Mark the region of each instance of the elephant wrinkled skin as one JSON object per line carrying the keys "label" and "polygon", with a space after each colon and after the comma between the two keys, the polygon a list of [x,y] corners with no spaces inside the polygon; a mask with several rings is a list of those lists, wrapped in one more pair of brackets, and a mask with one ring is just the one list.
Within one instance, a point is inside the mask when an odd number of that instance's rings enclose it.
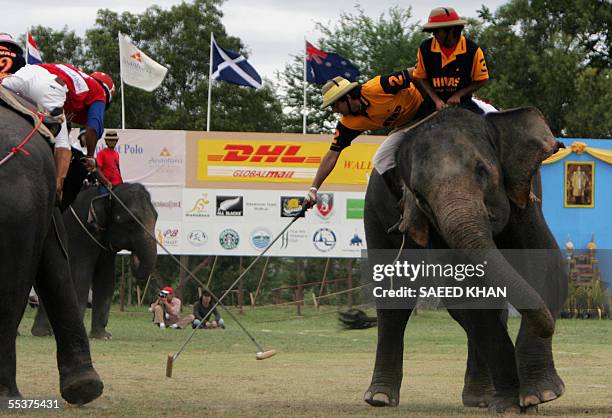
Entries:
{"label": "elephant wrinkled skin", "polygon": [[[59,211],[55,207],[55,170],[53,156],[49,145],[43,137],[36,133],[24,146],[24,152],[18,152],[0,167],[0,258],[0,278],[3,282],[0,297],[0,400],[21,396],[15,381],[16,367],[15,341],[19,323],[23,314],[31,287],[35,283],[40,295],[49,301],[47,309],[57,344],[57,360],[60,377],[60,391],[63,398],[70,403],[83,404],[92,401],[101,395],[104,385],[92,365],[89,344],[85,330],[79,318],[76,296],[71,280],[68,262],[61,248],[59,237],[66,242],[66,234]],[[0,105],[0,160],[4,157],[31,133],[32,127],[23,117]]]}
{"label": "elephant wrinkled skin", "polygon": [[[90,286],[92,290],[92,317],[90,338],[108,339],[112,336],[106,329],[115,283],[115,261],[116,253],[122,250],[132,251],[131,262],[132,273],[136,279],[144,282],[154,269],[157,253],[156,243],[153,237],[157,218],[157,213],[151,201],[150,195],[143,185],[138,183],[124,183],[115,187],[113,191],[146,228],[146,232],[115,198],[100,198],[96,187],[85,188],[71,205],[74,212],[69,208],[62,213],[68,236],[68,246],[70,257],[70,265],[79,303],[81,318],[83,318]],[[44,310],[39,308],[31,333],[38,336],[49,335],[50,331]],[[89,209],[92,199],[97,222],[104,230],[97,231],[87,223]],[[108,250],[103,249],[85,232],[84,227]]]}
{"label": "elephant wrinkled skin", "polygon": [[[556,151],[559,147],[540,112],[533,108],[512,109],[482,117],[461,109],[451,108],[442,111],[424,123],[407,131],[397,155],[397,174],[406,187],[403,201],[406,248],[451,248],[478,251],[501,249],[550,249],[554,255],[543,260],[541,266],[526,260],[524,265],[511,264],[498,252],[489,262],[487,271],[496,283],[507,286],[509,301],[518,307],[527,301],[534,309],[519,309],[523,318],[515,346],[507,333],[505,310],[465,310],[449,309],[449,313],[465,329],[468,339],[468,355],[463,394],[463,405],[486,407],[498,412],[515,411],[555,399],[564,393],[564,385],[554,367],[552,348],[554,321],[567,294],[567,283],[562,259],[556,243],[543,217],[541,208],[529,199],[531,180],[539,181],[538,167],[542,161]],[[374,406],[394,406],[398,404],[402,378],[404,331],[412,310],[377,310],[379,326],[376,360],[371,384],[363,400]],[[400,217],[400,208],[389,204],[393,198],[381,176],[373,172],[367,189],[364,220],[368,249],[399,249],[402,243],[402,234],[386,232]],[[548,287],[546,292],[525,280],[534,271],[543,276]]]}

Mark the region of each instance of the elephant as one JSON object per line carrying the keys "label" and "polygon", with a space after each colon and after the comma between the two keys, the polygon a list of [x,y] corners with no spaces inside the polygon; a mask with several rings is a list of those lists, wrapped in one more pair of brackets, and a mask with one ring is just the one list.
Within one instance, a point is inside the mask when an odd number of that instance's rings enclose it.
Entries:
{"label": "elephant", "polygon": [[[137,280],[146,280],[153,270],[156,262],[157,250],[154,232],[157,219],[157,212],[152,203],[150,194],[141,183],[122,183],[111,190],[122,201],[144,226],[146,230],[138,223],[112,195],[100,197],[97,187],[85,187],[77,196],[74,202],[62,213],[68,236],[68,251],[70,255],[70,265],[80,307],[80,317],[83,318],[87,304],[89,288],[92,288],[92,313],[90,338],[109,339],[113,336],[106,330],[115,282],[115,261],[116,253],[122,250],[132,251],[131,262],[132,273]],[[44,309],[39,309],[31,331],[35,336],[49,335],[50,331]],[[91,207],[95,217],[98,229],[88,222]]]}
{"label": "elephant", "polygon": [[[508,334],[505,321],[507,311],[503,309],[484,310],[448,309],[449,313],[466,331],[468,342],[468,356],[462,398],[464,406],[488,407],[497,412],[524,410],[563,395],[564,385],[554,366],[552,347],[555,320],[567,295],[567,277],[559,248],[544,219],[540,205],[529,198],[532,181],[538,186],[540,163],[563,145],[556,141],[540,111],[534,108],[526,107],[489,114],[483,117],[459,108],[447,108],[408,130],[396,154],[395,178],[402,184],[404,195],[400,205],[389,204],[394,196],[382,176],[374,170],[367,187],[364,212],[364,223],[368,250],[406,248],[468,249],[475,253],[489,251],[488,270],[494,281],[507,286],[509,300],[522,314],[520,330],[514,346]],[[402,378],[404,333],[412,309],[377,309],[378,327],[377,349],[372,381],[364,396],[366,402],[374,406],[394,406],[398,404]],[[513,265],[498,251],[502,249],[549,249],[552,255],[538,265],[531,260]],[[389,232],[401,217],[401,231]],[[526,277],[546,278],[532,284]]]}
{"label": "elephant", "polygon": [[[64,247],[66,233],[59,210],[55,207],[56,193],[54,160],[50,144],[23,116],[4,106],[0,106],[0,161],[0,205],[0,278],[2,282],[2,291],[0,295],[0,334],[2,338],[0,345],[0,399],[21,397],[16,381],[16,337],[31,287],[35,282],[40,295],[48,301],[47,311],[55,335],[61,395],[67,402],[74,404],[88,403],[101,395],[103,391],[103,383],[92,364],[89,343],[83,324],[78,318],[77,300]],[[9,159],[4,158],[21,146],[23,140],[26,144]]]}

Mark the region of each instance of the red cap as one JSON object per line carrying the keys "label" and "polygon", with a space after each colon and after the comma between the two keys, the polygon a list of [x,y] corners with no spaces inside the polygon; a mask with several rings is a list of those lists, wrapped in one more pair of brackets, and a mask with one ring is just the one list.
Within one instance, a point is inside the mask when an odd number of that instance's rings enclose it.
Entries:
{"label": "red cap", "polygon": [[174,292],[172,288],[173,287],[165,287],[161,290],[166,291],[170,293],[173,294]]}

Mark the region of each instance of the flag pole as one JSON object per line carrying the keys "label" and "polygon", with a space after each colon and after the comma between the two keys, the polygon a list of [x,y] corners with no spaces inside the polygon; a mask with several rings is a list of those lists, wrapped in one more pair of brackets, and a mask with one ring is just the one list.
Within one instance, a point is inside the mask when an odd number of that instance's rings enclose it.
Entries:
{"label": "flag pole", "polygon": [[208,90],[207,113],[207,127],[206,129],[208,133],[210,130],[211,108],[211,100],[212,80],[212,76],[213,54],[213,32],[211,31],[210,51],[209,66],[209,83]]}
{"label": "flag pole", "polygon": [[304,36],[304,48],[305,48],[304,52],[303,67],[303,100],[303,134],[306,134],[307,114],[307,98],[306,94],[307,88],[307,61],[306,39]]}
{"label": "flag pole", "polygon": [[124,98],[125,98],[123,78],[122,63],[121,45],[121,41],[120,37],[122,36],[121,32],[118,32],[119,47],[120,59],[120,66],[121,98],[121,112],[122,130],[125,130],[125,102]]}

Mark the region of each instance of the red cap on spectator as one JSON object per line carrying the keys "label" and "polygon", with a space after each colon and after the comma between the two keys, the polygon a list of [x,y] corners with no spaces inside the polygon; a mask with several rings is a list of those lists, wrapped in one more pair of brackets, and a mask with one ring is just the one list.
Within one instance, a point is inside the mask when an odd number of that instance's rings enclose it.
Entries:
{"label": "red cap on spectator", "polygon": [[165,287],[161,290],[166,291],[173,294],[174,292],[172,288],[170,287]]}

